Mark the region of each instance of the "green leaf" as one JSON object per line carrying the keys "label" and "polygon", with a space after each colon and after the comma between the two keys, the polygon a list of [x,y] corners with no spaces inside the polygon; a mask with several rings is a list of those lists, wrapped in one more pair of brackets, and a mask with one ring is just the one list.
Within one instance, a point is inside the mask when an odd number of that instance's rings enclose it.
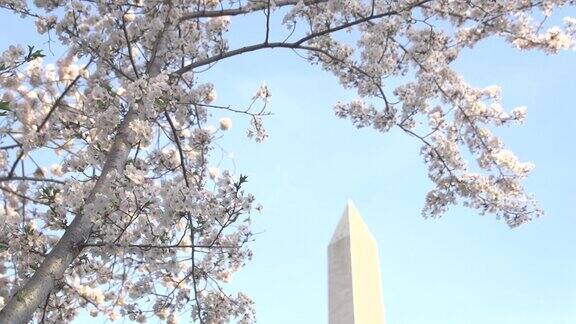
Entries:
{"label": "green leaf", "polygon": [[45,186],[47,187],[42,187],[40,190],[40,194],[38,198],[41,200],[44,200],[51,203],[54,202],[56,196],[60,191],[61,190],[52,186]]}
{"label": "green leaf", "polygon": [[45,57],[46,55],[42,53],[42,50],[38,50],[33,53],[32,54],[33,59],[35,59],[41,57]]}
{"label": "green leaf", "polygon": [[167,106],[167,104],[165,100],[161,98],[157,98],[156,100],[155,98],[155,103],[158,107],[162,108],[166,108]]}
{"label": "green leaf", "polygon": [[244,183],[248,182],[248,176],[240,174],[239,184],[242,185]]}
{"label": "green leaf", "polygon": [[26,61],[29,62],[35,60],[35,59],[45,57],[45,56],[42,51],[43,50],[34,50],[34,46],[32,46],[28,45],[28,54],[26,58]]}
{"label": "green leaf", "polygon": [[9,102],[4,101],[0,101],[0,117],[2,117],[6,116],[8,111],[10,111]]}
{"label": "green leaf", "polygon": [[236,183],[235,184],[236,189],[239,190],[244,183],[248,182],[247,177],[248,179],[248,176],[240,174],[239,181]]}

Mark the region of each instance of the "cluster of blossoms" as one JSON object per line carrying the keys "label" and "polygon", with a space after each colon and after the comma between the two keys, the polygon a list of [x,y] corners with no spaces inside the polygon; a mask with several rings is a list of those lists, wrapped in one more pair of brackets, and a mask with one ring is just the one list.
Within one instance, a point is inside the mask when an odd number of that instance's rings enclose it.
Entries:
{"label": "cluster of blossoms", "polygon": [[[530,163],[520,162],[493,132],[493,127],[523,122],[527,108],[520,107],[507,111],[500,104],[500,87],[477,88],[470,85],[454,70],[451,64],[464,48],[472,48],[481,40],[491,36],[499,36],[521,49],[540,49],[551,54],[574,48],[575,20],[570,17],[563,18],[563,26],[544,27],[555,9],[568,4],[564,1],[531,2],[527,1],[416,1],[374,2],[335,1],[323,6],[311,6],[299,5],[292,8],[285,21],[290,29],[302,20],[309,24],[312,32],[320,35],[306,43],[310,62],[321,64],[324,69],[335,74],[344,87],[356,89],[360,97],[348,103],[339,102],[333,107],[337,117],[349,119],[358,128],[371,127],[384,133],[395,127],[422,142],[421,153],[428,167],[430,178],[436,186],[427,195],[423,213],[427,217],[439,217],[452,205],[460,203],[478,209],[483,213],[493,213],[502,218],[512,227],[518,226],[542,214],[531,195],[522,187],[522,181],[533,167]],[[339,38],[335,32],[353,26],[360,31],[355,50],[349,38]],[[401,80],[409,75],[411,79],[391,89],[385,85],[387,80],[395,77]],[[468,161],[463,157],[470,153],[477,161]]]}
{"label": "cluster of blossoms", "polygon": [[[268,137],[262,121],[272,94],[265,83],[259,87],[245,110],[215,104],[217,85],[204,80],[202,72],[221,60],[270,47],[303,52],[310,62],[337,76],[344,88],[355,89],[360,99],[334,104],[337,117],[350,119],[356,127],[371,127],[384,134],[394,128],[416,138],[422,145],[421,153],[434,186],[427,196],[423,210],[425,217],[440,217],[450,205],[460,203],[503,218],[511,228],[542,214],[531,195],[521,185],[533,165],[519,161],[494,133],[494,127],[523,122],[527,108],[504,109],[500,103],[501,90],[496,86],[477,88],[467,83],[451,66],[463,48],[471,48],[486,37],[500,37],[521,49],[540,49],[551,54],[574,47],[575,18],[566,17],[561,26],[548,26],[555,8],[569,4],[564,0],[529,1],[523,0],[482,1],[440,0],[363,1],[353,0],[199,1],[163,0],[118,2],[74,0],[48,1],[0,0],[0,7],[35,21],[38,33],[55,35],[67,52],[53,64],[42,61],[43,54],[31,47],[10,46],[0,57],[0,198],[0,305],[0,322],[19,323],[34,317],[39,322],[53,323],[70,322],[83,306],[94,316],[105,316],[112,320],[122,317],[141,323],[152,317],[174,324],[184,315],[199,323],[252,322],[256,319],[251,300],[242,293],[226,293],[224,287],[252,255],[246,244],[251,241],[250,216],[258,207],[253,196],[245,191],[246,177],[213,166],[213,152],[222,133],[232,128],[231,117],[218,118],[216,111],[250,119],[247,136],[260,143]],[[263,20],[263,41],[231,49],[226,36],[240,14]],[[277,28],[271,15],[283,12],[286,36],[276,42]],[[392,88],[389,78],[403,81]]]}

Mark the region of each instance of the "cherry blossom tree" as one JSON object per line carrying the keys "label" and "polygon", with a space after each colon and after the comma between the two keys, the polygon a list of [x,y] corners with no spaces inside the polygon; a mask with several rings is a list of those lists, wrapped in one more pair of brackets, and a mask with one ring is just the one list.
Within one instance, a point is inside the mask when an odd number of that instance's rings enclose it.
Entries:
{"label": "cherry blossom tree", "polygon": [[[537,49],[552,54],[575,47],[576,19],[553,16],[556,8],[576,4],[566,0],[374,0],[370,1],[344,0],[125,0],[0,0],[0,7],[35,22],[38,33],[62,44],[67,52],[54,63],[43,63],[43,52],[33,47],[10,46],[0,58],[0,199],[0,323],[59,323],[71,321],[83,307],[94,316],[125,317],[142,323],[152,316],[176,324],[179,314],[188,311],[192,320],[201,323],[254,322],[253,304],[246,295],[226,293],[222,285],[251,258],[250,214],[259,209],[252,194],[245,192],[246,176],[210,168],[211,153],[235,118],[250,119],[247,137],[259,142],[267,138],[262,118],[269,114],[270,89],[262,84],[250,102],[215,106],[217,80],[206,80],[202,73],[221,60],[266,49],[290,50],[335,75],[343,87],[357,90],[358,100],[334,103],[335,115],[349,120],[357,127],[371,127],[384,134],[394,127],[422,142],[421,153],[435,187],[427,194],[423,211],[424,217],[440,217],[450,205],[461,204],[495,215],[514,228],[543,213],[521,183],[533,166],[516,158],[493,132],[495,126],[522,123],[526,113],[524,106],[505,110],[500,103],[500,87],[477,88],[467,83],[451,65],[464,48],[471,48],[487,37],[499,37],[521,50]],[[237,16],[246,16],[261,24],[260,41],[231,48],[227,38]],[[226,112],[230,117],[218,119],[213,112]],[[398,86],[386,85],[391,80],[405,80]]]}

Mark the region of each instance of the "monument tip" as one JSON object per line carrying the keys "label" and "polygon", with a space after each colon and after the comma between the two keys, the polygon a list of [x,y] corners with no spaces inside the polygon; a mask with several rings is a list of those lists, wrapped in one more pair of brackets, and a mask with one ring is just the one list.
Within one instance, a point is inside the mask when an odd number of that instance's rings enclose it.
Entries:
{"label": "monument tip", "polygon": [[344,210],[341,218],[334,232],[330,242],[334,242],[342,238],[349,237],[351,234],[351,227],[361,227],[365,231],[369,232],[366,226],[355,205],[351,199],[348,199],[346,206]]}
{"label": "monument tip", "polygon": [[384,311],[382,297],[378,250],[376,242],[352,201],[348,200],[345,208],[328,247],[328,266],[329,324],[384,324]]}

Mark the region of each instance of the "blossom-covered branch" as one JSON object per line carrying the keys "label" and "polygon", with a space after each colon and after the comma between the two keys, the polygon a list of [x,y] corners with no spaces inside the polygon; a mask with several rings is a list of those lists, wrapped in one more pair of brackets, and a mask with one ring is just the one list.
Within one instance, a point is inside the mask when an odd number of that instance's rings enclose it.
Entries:
{"label": "blossom-covered branch", "polygon": [[[183,311],[199,323],[255,322],[255,311],[247,295],[226,293],[225,284],[251,257],[251,216],[261,208],[246,190],[247,178],[218,164],[214,152],[236,117],[250,120],[246,135],[259,143],[267,138],[264,117],[270,115],[270,88],[263,82],[247,103],[216,103],[218,80],[211,80],[203,73],[219,61],[261,50],[292,51],[337,77],[344,88],[357,90],[358,99],[333,105],[336,116],[349,119],[356,127],[372,127],[383,134],[395,128],[417,140],[433,186],[424,201],[424,217],[440,217],[451,205],[462,204],[504,219],[510,227],[520,226],[543,213],[522,184],[533,165],[519,161],[496,135],[495,127],[523,122],[526,107],[506,109],[500,104],[502,90],[497,86],[478,88],[466,82],[451,65],[464,48],[472,48],[486,37],[500,37],[521,50],[536,49],[551,54],[574,47],[576,19],[554,17],[555,9],[568,4],[564,1],[404,0],[400,1],[302,0],[99,1],[76,0],[50,1],[0,0],[0,8],[33,20],[40,35],[55,36],[66,52],[54,61],[33,47],[11,46],[0,57],[0,199],[0,323],[24,323],[32,319],[42,323],[70,322],[82,307],[113,320],[121,316],[141,323],[152,316],[175,324]],[[255,20],[261,27],[259,40],[230,49],[228,37],[237,16]],[[392,88],[390,78],[402,82]]]}

